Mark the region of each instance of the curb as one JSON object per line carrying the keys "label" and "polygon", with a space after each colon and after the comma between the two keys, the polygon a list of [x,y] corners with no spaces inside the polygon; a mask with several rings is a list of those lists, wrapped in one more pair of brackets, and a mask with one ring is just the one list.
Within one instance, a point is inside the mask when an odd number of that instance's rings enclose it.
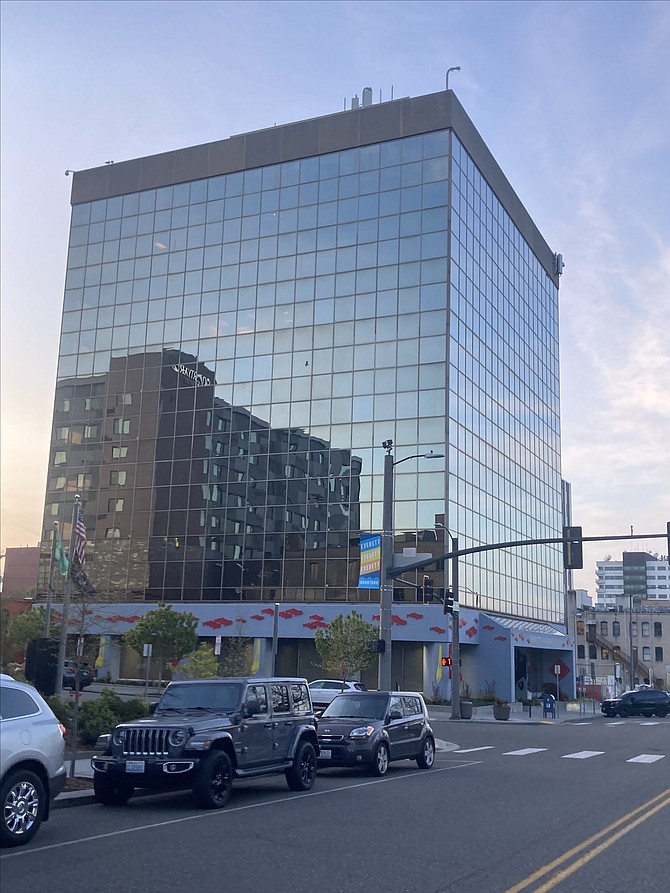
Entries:
{"label": "curb", "polygon": [[90,790],[85,790],[65,792],[59,794],[51,804],[50,809],[52,810],[92,804],[97,802],[95,795],[92,789]]}

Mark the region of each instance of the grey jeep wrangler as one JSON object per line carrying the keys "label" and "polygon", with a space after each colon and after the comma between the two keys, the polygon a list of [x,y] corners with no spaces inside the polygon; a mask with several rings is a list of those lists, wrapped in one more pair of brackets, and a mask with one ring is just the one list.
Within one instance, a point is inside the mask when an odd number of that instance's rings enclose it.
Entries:
{"label": "grey jeep wrangler", "polygon": [[312,787],[316,775],[318,748],[315,718],[306,679],[296,678],[258,678],[254,677],[180,681],[169,684],[147,718],[120,724],[95,747],[103,752],[90,760],[94,771],[94,790],[98,801],[108,806],[125,804],[136,788],[155,790],[191,788],[196,804],[202,808],[222,808],[230,798],[233,779],[284,772],[290,790],[307,791]]}

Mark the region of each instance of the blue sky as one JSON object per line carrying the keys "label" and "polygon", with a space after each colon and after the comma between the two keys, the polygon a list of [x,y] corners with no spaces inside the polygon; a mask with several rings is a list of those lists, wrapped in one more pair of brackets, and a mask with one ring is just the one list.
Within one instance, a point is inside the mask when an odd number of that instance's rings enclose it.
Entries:
{"label": "blue sky", "polygon": [[[444,88],[446,68],[461,65],[449,82],[551,247],[565,257],[561,288],[561,332],[563,476],[573,484],[574,521],[590,536],[662,532],[670,515],[670,212],[670,4],[666,2],[393,2],[198,2],[3,2],[2,6],[2,548],[38,543],[43,506],[68,233],[70,179],[63,172],[225,138],[238,133],[339,111],[347,99],[371,85],[375,99],[427,94]],[[594,593],[595,560],[621,554],[623,544],[601,543],[585,547],[586,566],[575,582]],[[666,554],[665,541],[649,539],[623,545]]]}

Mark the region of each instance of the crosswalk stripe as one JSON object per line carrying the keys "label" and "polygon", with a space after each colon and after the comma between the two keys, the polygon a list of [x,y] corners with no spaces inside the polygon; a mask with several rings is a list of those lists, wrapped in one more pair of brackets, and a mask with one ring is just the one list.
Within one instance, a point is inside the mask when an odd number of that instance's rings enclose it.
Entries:
{"label": "crosswalk stripe", "polygon": [[657,721],[648,721],[644,722],[640,722],[639,725],[642,726],[653,726],[659,724],[661,724]]}
{"label": "crosswalk stripe", "polygon": [[666,756],[665,755],[651,754],[641,754],[637,756],[626,761],[630,763],[639,763],[650,764],[662,759]]}
{"label": "crosswalk stripe", "polygon": [[583,726],[590,725],[591,723],[591,721],[588,721],[584,722],[574,722],[573,725],[578,726]]}
{"label": "crosswalk stripe", "polygon": [[527,748],[510,752],[506,752],[502,755],[509,755],[522,756],[542,752],[547,750],[547,748]]}
{"label": "crosswalk stripe", "polygon": [[490,749],[494,749],[495,746],[483,746],[479,747],[465,749],[459,749],[452,752],[455,753],[462,754],[475,752]]}
{"label": "crosswalk stripe", "polygon": [[570,754],[564,755],[563,754],[562,758],[575,759],[587,759],[595,756],[604,754],[604,752],[596,751],[581,751]]}
{"label": "crosswalk stripe", "polygon": [[604,726],[609,727],[628,724],[623,720],[618,720],[620,721],[611,722],[607,722]]}

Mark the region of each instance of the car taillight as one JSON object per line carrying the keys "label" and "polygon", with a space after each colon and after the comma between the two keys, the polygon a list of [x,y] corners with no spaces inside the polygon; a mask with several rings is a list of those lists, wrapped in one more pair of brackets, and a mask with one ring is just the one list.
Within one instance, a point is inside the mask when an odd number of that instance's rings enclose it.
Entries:
{"label": "car taillight", "polygon": [[63,736],[64,737],[65,737],[67,733],[67,729],[62,723],[58,723],[59,728]]}

